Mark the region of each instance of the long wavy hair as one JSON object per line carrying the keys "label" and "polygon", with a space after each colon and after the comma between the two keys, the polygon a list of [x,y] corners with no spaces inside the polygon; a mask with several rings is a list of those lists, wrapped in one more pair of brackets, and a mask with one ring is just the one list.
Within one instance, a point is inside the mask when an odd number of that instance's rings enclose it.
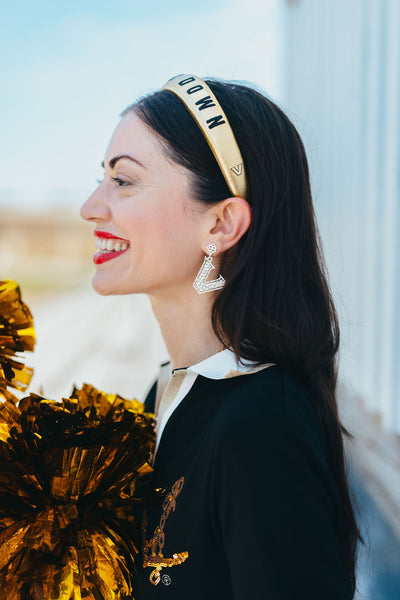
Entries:
{"label": "long wavy hair", "polygon": [[[339,345],[339,329],[337,316],[328,285],[326,270],[313,207],[306,153],[298,131],[281,109],[267,97],[249,86],[217,80],[207,80],[228,118],[241,151],[247,175],[249,204],[252,210],[252,224],[235,247],[221,257],[221,270],[227,282],[213,303],[212,322],[215,333],[226,347],[232,347],[236,356],[262,363],[271,362],[285,366],[303,381],[309,391],[326,438],[330,464],[341,498],[343,513],[343,550],[354,591],[357,541],[361,539],[350,496],[347,478],[342,434],[350,435],[340,422],[336,402],[337,363],[336,358]],[[132,111],[160,136],[166,152],[172,160],[188,169],[191,175],[193,197],[201,203],[214,204],[232,195],[213,155],[199,128],[182,103],[172,92],[161,90],[143,98],[127,108],[122,115]]]}

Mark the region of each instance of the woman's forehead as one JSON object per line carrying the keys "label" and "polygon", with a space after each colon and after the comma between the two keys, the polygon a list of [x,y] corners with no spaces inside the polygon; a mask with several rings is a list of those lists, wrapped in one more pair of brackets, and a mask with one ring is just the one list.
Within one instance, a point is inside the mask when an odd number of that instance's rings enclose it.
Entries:
{"label": "woman's forehead", "polygon": [[124,155],[133,157],[146,168],[150,168],[155,163],[159,163],[163,160],[167,161],[161,142],[157,137],[156,133],[138,117],[135,113],[131,112],[122,117],[113,133],[107,148],[104,162],[107,164],[116,156],[120,156]]}

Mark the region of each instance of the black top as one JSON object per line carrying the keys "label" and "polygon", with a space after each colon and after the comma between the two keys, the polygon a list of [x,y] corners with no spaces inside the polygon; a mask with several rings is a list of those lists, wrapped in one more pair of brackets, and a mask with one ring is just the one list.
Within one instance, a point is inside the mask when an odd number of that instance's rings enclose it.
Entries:
{"label": "black top", "polygon": [[[135,578],[135,600],[149,600],[157,598],[180,600],[351,600],[351,583],[346,573],[340,541],[342,526],[339,494],[328,465],[323,435],[311,401],[302,385],[280,366],[273,366],[257,373],[226,379],[214,380],[198,376],[192,388],[170,417],[163,432],[156,457],[151,486],[167,488],[167,495],[149,506],[144,517],[144,546],[141,567]],[[155,384],[146,398],[147,411],[154,410]]]}

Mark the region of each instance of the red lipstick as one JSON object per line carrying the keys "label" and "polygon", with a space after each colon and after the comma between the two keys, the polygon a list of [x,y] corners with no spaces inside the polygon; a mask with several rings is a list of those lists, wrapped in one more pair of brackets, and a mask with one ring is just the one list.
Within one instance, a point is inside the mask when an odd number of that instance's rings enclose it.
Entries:
{"label": "red lipstick", "polygon": [[125,239],[105,231],[98,230],[94,230],[94,235],[101,238],[110,239],[116,239],[129,243],[129,242],[130,241]]}
{"label": "red lipstick", "polygon": [[[98,265],[111,260],[125,253],[130,248],[130,241],[108,232],[95,229],[94,234],[96,238],[96,247],[98,250],[93,257],[93,262]],[[101,242],[100,239],[109,240],[116,240],[116,243],[105,242]],[[109,249],[106,248],[108,244]]]}
{"label": "red lipstick", "polygon": [[96,264],[101,264],[114,258],[126,252],[128,250],[125,250],[116,252],[110,251],[106,252],[102,251],[96,253],[93,258],[93,262]]}

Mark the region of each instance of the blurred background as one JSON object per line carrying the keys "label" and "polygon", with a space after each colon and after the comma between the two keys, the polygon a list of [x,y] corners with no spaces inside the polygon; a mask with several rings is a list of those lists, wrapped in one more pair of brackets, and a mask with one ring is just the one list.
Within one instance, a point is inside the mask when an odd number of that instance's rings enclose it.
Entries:
{"label": "blurred background", "polygon": [[177,0],[58,1],[42,0],[11,3],[0,0],[0,279],[17,279],[34,314],[38,347],[29,362],[36,369],[31,389],[55,398],[70,394],[73,383],[89,382],[106,391],[143,399],[167,353],[146,297],[99,297],[91,290],[93,230],[79,218],[79,207],[96,185],[106,146],[121,111],[139,95],[160,87],[169,77],[183,72],[254,82],[282,107],[298,128],[308,152],[315,206],[342,330],[339,391],[342,420],[355,437],[347,446],[349,470],[365,544],[360,550],[357,600],[400,600],[400,164],[400,0],[202,0],[201,4]]}

